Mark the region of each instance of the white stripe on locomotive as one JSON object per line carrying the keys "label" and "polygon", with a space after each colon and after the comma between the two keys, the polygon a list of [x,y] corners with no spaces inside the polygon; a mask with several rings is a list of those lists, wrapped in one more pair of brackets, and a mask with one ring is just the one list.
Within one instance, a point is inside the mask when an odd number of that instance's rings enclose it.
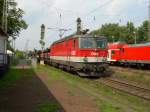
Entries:
{"label": "white stripe on locomotive", "polygon": [[[50,59],[56,60],[65,61],[78,62],[85,62],[84,58],[86,58],[84,57],[76,57],[70,56],[72,57],[62,56],[50,56]],[[86,57],[87,58],[87,62],[105,62],[106,61],[106,57]]]}

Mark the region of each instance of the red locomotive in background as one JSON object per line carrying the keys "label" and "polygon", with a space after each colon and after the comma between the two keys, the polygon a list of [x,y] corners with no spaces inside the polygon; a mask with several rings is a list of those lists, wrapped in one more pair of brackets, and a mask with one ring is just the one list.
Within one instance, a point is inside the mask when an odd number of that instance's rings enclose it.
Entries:
{"label": "red locomotive in background", "polygon": [[50,46],[50,50],[47,52],[41,54],[41,58],[43,58],[45,62],[46,63],[62,68],[73,71],[76,71],[79,75],[84,76],[99,76],[106,70],[107,64],[106,65],[107,57],[107,41],[105,37],[97,37],[99,36],[94,37],[89,35],[72,35],[67,37],[66,37],[55,42]]}
{"label": "red locomotive in background", "polygon": [[126,43],[121,43],[117,42],[115,43],[108,43],[108,54],[107,61],[113,64],[114,63],[116,63],[121,60],[121,56],[120,56],[121,54],[121,50],[124,46],[128,46],[127,45]]}
{"label": "red locomotive in background", "polygon": [[108,44],[108,56],[107,60],[111,63],[113,62],[113,63],[115,62],[126,65],[134,65],[143,66],[150,65],[150,43],[149,42],[142,44],[128,45],[124,43],[114,43]]}

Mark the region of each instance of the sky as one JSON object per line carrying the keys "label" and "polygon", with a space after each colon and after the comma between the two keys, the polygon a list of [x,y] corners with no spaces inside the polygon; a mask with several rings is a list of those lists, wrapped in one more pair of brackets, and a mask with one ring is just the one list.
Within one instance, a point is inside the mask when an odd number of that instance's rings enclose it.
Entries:
{"label": "sky", "polygon": [[66,36],[75,32],[76,32],[76,20],[79,16],[82,20],[82,23],[83,29],[87,28],[91,30],[94,30],[100,28],[102,24],[109,23],[119,23],[123,25],[124,25],[128,22],[126,21],[131,21],[135,23],[135,26],[139,26],[143,21],[148,19],[148,0],[16,0],[18,4],[18,7],[24,10],[25,14],[23,18],[27,23],[28,25],[28,29],[22,31],[16,41],[16,48],[20,50],[26,50],[41,49],[39,42],[40,38],[40,28],[42,24],[45,24],[46,28],[45,35],[45,44],[46,42],[45,48],[49,47],[53,42],[59,39],[59,34],[58,30],[54,29],[47,29],[50,28],[61,28],[72,29],[66,32],[65,32],[64,36]]}

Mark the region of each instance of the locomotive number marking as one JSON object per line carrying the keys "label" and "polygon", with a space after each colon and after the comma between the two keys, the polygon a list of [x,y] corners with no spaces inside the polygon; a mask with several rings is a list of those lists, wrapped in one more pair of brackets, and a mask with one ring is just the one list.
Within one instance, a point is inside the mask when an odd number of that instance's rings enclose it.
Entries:
{"label": "locomotive number marking", "polygon": [[72,51],[71,54],[71,55],[75,56],[73,55],[76,55],[76,51]]}
{"label": "locomotive number marking", "polygon": [[91,52],[91,55],[94,56],[98,56],[98,53],[96,52]]}

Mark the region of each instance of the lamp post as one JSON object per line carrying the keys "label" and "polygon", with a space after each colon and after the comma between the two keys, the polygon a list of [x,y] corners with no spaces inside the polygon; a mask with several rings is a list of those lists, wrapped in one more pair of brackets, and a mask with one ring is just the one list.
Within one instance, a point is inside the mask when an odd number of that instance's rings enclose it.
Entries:
{"label": "lamp post", "polygon": [[3,10],[2,23],[2,27],[7,34],[7,28],[8,30],[7,26],[8,28],[7,23],[8,25],[8,19],[7,21],[9,9],[11,7],[15,8],[17,6],[17,2],[16,4],[15,0],[3,0]]}
{"label": "lamp post", "polygon": [[7,0],[3,0],[3,10],[2,23],[2,27],[5,32],[7,32],[7,8],[8,10],[7,2],[8,4]]}
{"label": "lamp post", "polygon": [[148,22],[148,41],[150,41],[150,0],[147,2],[149,3],[148,8],[148,17],[149,15]]}
{"label": "lamp post", "polygon": [[114,36],[112,36],[113,42],[114,44]]}
{"label": "lamp post", "polygon": [[137,41],[136,32],[134,32],[134,44],[137,44]]}
{"label": "lamp post", "polygon": [[15,48],[16,44],[15,46],[16,41],[15,43],[16,39],[16,37],[13,37],[14,45],[13,47],[15,52]]}

